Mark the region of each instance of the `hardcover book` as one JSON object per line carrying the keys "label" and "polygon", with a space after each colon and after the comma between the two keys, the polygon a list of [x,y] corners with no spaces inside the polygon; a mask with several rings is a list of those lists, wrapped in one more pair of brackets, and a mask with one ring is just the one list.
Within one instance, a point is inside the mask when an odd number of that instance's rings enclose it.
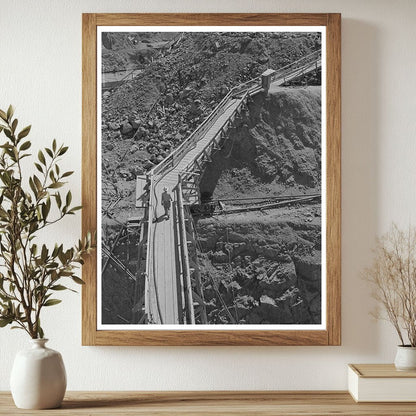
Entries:
{"label": "hardcover book", "polygon": [[398,371],[393,364],[349,364],[348,369],[348,388],[351,395],[356,402],[416,402],[416,371]]}

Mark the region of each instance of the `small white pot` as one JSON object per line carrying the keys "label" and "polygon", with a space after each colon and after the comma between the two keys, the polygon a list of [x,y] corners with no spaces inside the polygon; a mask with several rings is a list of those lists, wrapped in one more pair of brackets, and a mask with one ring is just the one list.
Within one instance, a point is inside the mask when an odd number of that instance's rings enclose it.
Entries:
{"label": "small white pot", "polygon": [[394,363],[397,370],[402,371],[411,371],[416,370],[416,347],[406,346],[398,346],[396,355]]}
{"label": "small white pot", "polygon": [[60,353],[44,346],[48,339],[31,339],[31,349],[18,352],[13,365],[10,382],[11,391],[16,407],[24,409],[43,409],[56,408],[61,405],[66,389],[66,374],[64,364]]}

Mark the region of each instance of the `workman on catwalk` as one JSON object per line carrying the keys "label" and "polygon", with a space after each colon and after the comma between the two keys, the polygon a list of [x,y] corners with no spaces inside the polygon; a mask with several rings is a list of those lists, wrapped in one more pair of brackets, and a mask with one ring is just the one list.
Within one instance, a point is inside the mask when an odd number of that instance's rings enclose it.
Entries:
{"label": "workman on catwalk", "polygon": [[165,211],[165,215],[166,219],[169,219],[169,212],[171,205],[172,198],[170,194],[168,192],[168,188],[166,187],[164,187],[161,199],[161,202],[163,206]]}

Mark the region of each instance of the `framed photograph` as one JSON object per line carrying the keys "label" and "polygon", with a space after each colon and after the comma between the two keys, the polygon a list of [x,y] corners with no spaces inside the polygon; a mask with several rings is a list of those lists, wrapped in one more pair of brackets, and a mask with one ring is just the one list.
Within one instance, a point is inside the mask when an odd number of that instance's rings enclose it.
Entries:
{"label": "framed photograph", "polygon": [[83,345],[340,345],[340,197],[340,14],[83,14],[83,221],[83,232],[97,229],[97,251],[83,266]]}

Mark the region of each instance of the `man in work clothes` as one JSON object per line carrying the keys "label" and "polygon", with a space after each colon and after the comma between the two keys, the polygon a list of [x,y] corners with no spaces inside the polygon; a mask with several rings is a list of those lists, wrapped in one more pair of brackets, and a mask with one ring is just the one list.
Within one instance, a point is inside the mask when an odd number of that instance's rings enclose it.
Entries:
{"label": "man in work clothes", "polygon": [[169,219],[169,212],[171,205],[172,198],[170,194],[168,192],[168,188],[166,187],[164,187],[161,199],[161,202],[163,206],[165,211],[165,215],[166,219]]}

